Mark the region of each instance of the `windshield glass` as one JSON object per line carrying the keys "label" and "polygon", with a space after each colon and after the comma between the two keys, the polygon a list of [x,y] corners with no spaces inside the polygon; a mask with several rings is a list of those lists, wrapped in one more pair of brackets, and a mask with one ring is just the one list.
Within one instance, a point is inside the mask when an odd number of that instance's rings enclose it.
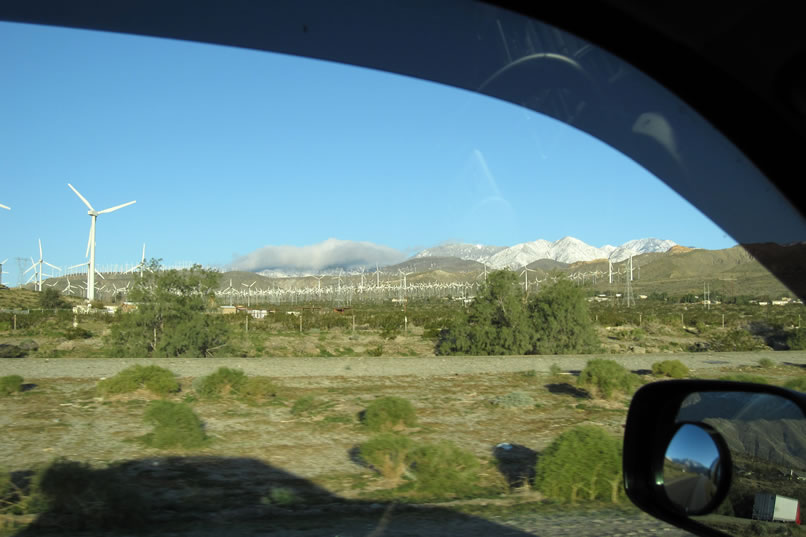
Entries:
{"label": "windshield glass", "polygon": [[[772,349],[789,349],[787,363],[804,364],[800,301],[744,248],[663,182],[623,153],[576,127],[586,115],[570,91],[540,90],[540,106],[518,105],[474,92],[396,74],[302,57],[174,40],[0,22],[0,55],[5,83],[0,104],[3,190],[0,310],[0,418],[5,436],[0,451],[0,520],[8,532],[98,531],[211,532],[312,535],[559,534],[573,524],[597,523],[597,535],[668,527],[628,508],[620,478],[620,437],[631,392],[653,378],[693,374],[713,379],[762,360],[781,362]],[[662,115],[646,112],[629,131],[661,146],[688,171],[685,151]],[[791,364],[766,372],[774,382],[786,383],[799,369]],[[482,93],[506,82],[514,71],[500,71],[486,81]],[[533,111],[551,103],[554,117]]]}

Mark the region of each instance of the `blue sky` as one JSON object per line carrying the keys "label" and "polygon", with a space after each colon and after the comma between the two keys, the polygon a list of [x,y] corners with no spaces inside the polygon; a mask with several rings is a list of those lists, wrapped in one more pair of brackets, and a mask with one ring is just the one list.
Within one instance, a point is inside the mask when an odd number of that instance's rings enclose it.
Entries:
{"label": "blue sky", "polygon": [[137,204],[98,218],[97,264],[136,264],[146,242],[147,256],[221,266],[266,246],[311,247],[329,239],[365,242],[406,255],[449,240],[507,246],[540,238],[553,241],[570,235],[597,247],[650,236],[686,245],[713,249],[733,246],[733,240],[653,176],[604,144],[561,123],[507,103],[415,79],[319,61],[209,45],[85,31],[0,23],[0,63],[3,67],[3,98],[0,102],[0,202],[13,210],[0,212],[0,259],[9,258],[3,281],[16,284],[16,258],[36,257],[41,238],[46,260],[60,267],[83,262],[90,222],[83,204],[66,186],[69,181],[99,210],[136,199]]}

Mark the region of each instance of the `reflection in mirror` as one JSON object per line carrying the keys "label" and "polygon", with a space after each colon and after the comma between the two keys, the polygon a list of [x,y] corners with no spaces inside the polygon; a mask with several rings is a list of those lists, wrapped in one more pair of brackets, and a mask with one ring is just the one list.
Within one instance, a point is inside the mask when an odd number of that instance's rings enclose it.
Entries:
{"label": "reflection in mirror", "polygon": [[[726,498],[711,514],[696,517],[699,522],[732,535],[753,535],[781,531],[781,524],[799,524],[799,506],[806,498],[806,418],[797,405],[783,397],[768,394],[741,392],[701,392],[691,394],[681,403],[676,422],[700,422],[712,427],[724,440],[732,461],[731,485]],[[776,510],[787,513],[775,515]]]}
{"label": "reflection in mirror", "polygon": [[667,449],[663,467],[664,489],[670,501],[686,513],[695,514],[709,512],[721,486],[728,486],[723,482],[721,453],[715,441],[704,428],[691,424],[684,424],[676,432]]}

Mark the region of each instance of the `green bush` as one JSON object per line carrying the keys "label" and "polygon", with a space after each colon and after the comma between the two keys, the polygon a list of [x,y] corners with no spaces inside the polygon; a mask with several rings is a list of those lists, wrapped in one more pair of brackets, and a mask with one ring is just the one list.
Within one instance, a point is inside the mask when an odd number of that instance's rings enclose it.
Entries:
{"label": "green bush", "polygon": [[502,396],[497,396],[490,401],[493,405],[505,408],[512,408],[534,406],[535,402],[533,398],[524,392],[516,391],[517,392],[512,392]]}
{"label": "green bush", "polygon": [[99,395],[110,395],[128,393],[144,388],[158,395],[166,395],[180,391],[180,386],[173,372],[167,369],[154,365],[143,366],[138,364],[125,369],[114,376],[98,382],[96,389]]}
{"label": "green bush", "polygon": [[397,397],[382,397],[370,403],[367,407],[362,416],[362,421],[371,431],[393,431],[415,426],[417,422],[415,409],[409,401],[405,399]]}
{"label": "green bush", "polygon": [[772,360],[768,358],[763,358],[758,361],[758,366],[763,369],[769,369],[775,367],[775,362]]}
{"label": "green bush", "polygon": [[569,430],[561,434],[540,455],[536,466],[535,485],[546,497],[563,502],[575,503],[579,500],[597,500],[618,503],[623,494],[622,481],[621,441],[597,426],[583,425]]}
{"label": "green bush", "polygon": [[798,328],[788,335],[787,340],[787,345],[790,350],[806,350],[806,328]]}
{"label": "green bush", "polygon": [[81,327],[73,327],[71,326],[65,330],[64,337],[69,340],[88,339],[93,337],[93,333],[88,330]]}
{"label": "green bush", "polygon": [[477,491],[477,485],[479,478],[480,464],[477,458],[471,453],[460,448],[448,441],[419,446],[410,453],[409,460],[409,467],[415,478],[414,489],[421,495],[429,498],[440,499],[448,497],[464,497],[472,495]]}
{"label": "green bush", "polygon": [[739,382],[743,382],[763,384],[768,384],[770,383],[768,379],[762,376],[743,373],[738,373],[729,375],[721,376],[718,380]]}
{"label": "green bush", "polygon": [[5,396],[21,392],[22,390],[23,376],[15,375],[6,376],[0,377],[0,396]]}
{"label": "green bush", "polygon": [[800,376],[802,377],[795,378],[788,381],[784,384],[784,387],[794,390],[802,392],[806,392],[806,376]]}
{"label": "green bush", "polygon": [[716,352],[729,352],[733,351],[742,352],[746,352],[758,350],[763,350],[768,348],[765,344],[762,338],[753,335],[743,329],[733,329],[726,331],[718,331],[709,335],[708,342],[708,350]]}
{"label": "green bush", "polygon": [[407,469],[410,454],[415,446],[414,442],[408,438],[394,433],[382,433],[360,445],[359,450],[360,456],[363,461],[369,464],[375,469],[393,486],[397,485]]}
{"label": "green bush", "polygon": [[270,378],[264,377],[249,377],[240,389],[240,395],[251,399],[264,399],[276,397],[279,390],[279,388]]}
{"label": "green bush", "polygon": [[617,393],[629,394],[641,383],[640,378],[613,360],[601,359],[595,359],[587,362],[586,366],[579,375],[577,382],[579,386],[589,391],[591,395],[609,399],[613,398]]}
{"label": "green bush", "polygon": [[[17,472],[13,473],[0,469],[0,514],[17,515],[39,514],[47,509],[48,505],[41,493],[38,484],[44,467],[30,475]],[[0,519],[0,529],[4,528]]]}
{"label": "green bush", "polygon": [[194,384],[194,391],[204,397],[216,397],[230,394],[237,395],[246,384],[248,379],[245,373],[239,370],[225,367],[220,367],[215,372],[203,377]]}
{"label": "green bush", "polygon": [[311,411],[317,406],[317,402],[315,396],[311,395],[306,395],[296,400],[292,406],[290,410],[291,414],[297,416]]}
{"label": "green bush", "polygon": [[39,306],[44,309],[58,309],[67,307],[67,305],[64,301],[59,291],[51,287],[52,288],[43,289],[38,298]]}
{"label": "green bush", "polygon": [[689,377],[690,372],[689,368],[679,360],[663,360],[665,361],[655,362],[652,366],[652,373],[654,376],[667,377],[678,379]]}
{"label": "green bush", "polygon": [[151,402],[147,407],[144,418],[147,423],[154,426],[154,430],[143,438],[146,444],[152,447],[161,448],[181,447],[186,448],[193,448],[200,447],[207,443],[207,439],[202,422],[187,404],[161,400]]}

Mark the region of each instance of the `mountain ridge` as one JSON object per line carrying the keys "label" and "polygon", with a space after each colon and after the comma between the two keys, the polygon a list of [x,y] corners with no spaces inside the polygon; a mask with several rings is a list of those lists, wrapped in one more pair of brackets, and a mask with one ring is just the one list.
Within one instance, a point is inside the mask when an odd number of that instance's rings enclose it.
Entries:
{"label": "mountain ridge", "polygon": [[462,243],[445,244],[423,250],[413,256],[413,258],[434,257],[455,257],[484,264],[493,269],[519,269],[541,259],[548,259],[567,264],[571,264],[609,258],[613,262],[620,262],[630,257],[646,253],[662,253],[679,246],[675,241],[653,238],[637,239],[629,241],[619,246],[605,245],[601,247],[595,247],[573,237],[567,236],[553,242],[542,239],[518,244],[508,247],[491,246]]}

